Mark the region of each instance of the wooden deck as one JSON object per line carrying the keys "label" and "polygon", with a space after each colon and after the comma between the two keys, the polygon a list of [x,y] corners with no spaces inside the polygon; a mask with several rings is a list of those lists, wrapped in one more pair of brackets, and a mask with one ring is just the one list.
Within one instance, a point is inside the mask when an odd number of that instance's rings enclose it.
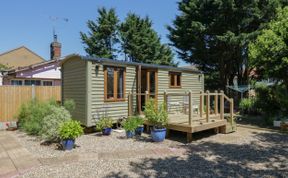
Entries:
{"label": "wooden deck", "polygon": [[[168,124],[166,127],[168,131],[167,137],[168,135],[169,137],[169,131],[172,130],[184,132],[188,133],[187,134],[187,142],[191,142],[192,140],[192,135],[193,133],[211,129],[215,129],[216,132],[219,132],[224,133],[227,122],[226,119],[220,119],[220,115],[218,114],[210,115],[209,120],[209,122],[206,121],[206,118],[198,116],[194,116],[191,125],[189,125],[188,115],[182,114],[183,113],[180,113],[176,114],[169,114],[168,117],[169,119]],[[151,126],[152,125],[145,121],[145,125]]]}
{"label": "wooden deck", "polygon": [[[223,91],[211,93],[209,91],[197,93],[193,93],[190,91],[187,93],[168,93],[164,92],[164,102],[167,107],[168,116],[167,133],[169,137],[169,131],[172,130],[179,131],[187,133],[187,141],[190,142],[192,141],[192,135],[193,133],[211,129],[213,129],[217,132],[226,133],[226,128],[227,120],[224,118],[227,116],[233,119],[234,111],[233,112],[234,104],[233,99],[229,98],[225,95]],[[132,114],[133,108],[132,110],[133,103],[131,99],[133,94],[130,93],[128,96],[128,116],[134,115]],[[177,106],[181,107],[177,109],[169,108],[169,106],[173,106],[171,101],[171,97],[178,97]],[[229,102],[229,113],[225,113],[224,109],[225,99],[228,105]],[[200,103],[194,103],[192,95],[195,99],[195,94],[199,98]],[[144,124],[148,126],[152,126],[147,120]],[[144,97],[148,98],[147,91]],[[179,96],[184,98],[179,100]],[[197,112],[195,113],[194,111],[195,107]],[[139,95],[138,93],[133,95]]]}
{"label": "wooden deck", "polygon": [[199,118],[201,117],[194,118],[191,125],[189,125],[188,119],[187,115],[176,114],[173,114],[169,115],[169,120],[167,128],[173,130],[185,132],[189,133],[193,133],[205,130],[216,128],[223,126],[225,126],[227,122],[225,119],[220,119],[220,115],[211,115],[210,117],[210,121],[208,122],[206,122],[205,118]]}

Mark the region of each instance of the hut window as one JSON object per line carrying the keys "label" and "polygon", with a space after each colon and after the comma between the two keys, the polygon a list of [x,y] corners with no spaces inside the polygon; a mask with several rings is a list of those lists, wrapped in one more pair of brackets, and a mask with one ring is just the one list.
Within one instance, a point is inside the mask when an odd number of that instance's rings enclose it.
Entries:
{"label": "hut window", "polygon": [[170,72],[169,74],[170,80],[170,88],[177,88],[181,87],[181,73],[174,72]]}
{"label": "hut window", "polygon": [[112,67],[108,66],[104,68],[104,82],[105,84],[104,89],[105,101],[123,101],[125,98],[125,70],[124,68],[116,67]]}

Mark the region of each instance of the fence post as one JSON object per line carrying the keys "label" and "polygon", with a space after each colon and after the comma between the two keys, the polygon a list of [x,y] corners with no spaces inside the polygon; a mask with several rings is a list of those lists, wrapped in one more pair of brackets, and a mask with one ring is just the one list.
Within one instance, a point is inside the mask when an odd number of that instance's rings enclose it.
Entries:
{"label": "fence post", "polygon": [[33,101],[35,98],[35,85],[31,85],[31,90],[32,88],[31,93],[32,97],[31,95]]}
{"label": "fence post", "polygon": [[192,124],[193,110],[192,95],[192,91],[190,90],[188,94],[189,98],[189,124],[191,127]]}
{"label": "fence post", "polygon": [[214,104],[214,107],[215,115],[219,114],[218,113],[218,92],[219,91],[215,90]]}
{"label": "fence post", "polygon": [[220,92],[220,119],[224,119],[224,93],[222,89]]}
{"label": "fence post", "polygon": [[206,92],[206,122],[209,122],[210,106],[210,97],[208,89]]}
{"label": "fence post", "polygon": [[203,115],[203,103],[204,105],[203,101],[204,103],[203,99],[204,101],[203,93],[204,92],[200,91],[200,116],[202,119]]}

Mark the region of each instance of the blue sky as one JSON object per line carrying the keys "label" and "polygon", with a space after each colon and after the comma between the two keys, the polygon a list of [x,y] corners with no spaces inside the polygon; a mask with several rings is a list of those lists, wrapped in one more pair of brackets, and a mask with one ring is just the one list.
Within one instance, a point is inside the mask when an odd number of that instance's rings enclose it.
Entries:
{"label": "blue sky", "polygon": [[[177,4],[177,0],[82,0],[48,0],[44,1],[40,0],[9,0],[1,1],[0,22],[0,53],[13,49],[20,46],[24,45],[46,59],[49,59],[50,55],[50,51],[49,46],[53,38],[52,35],[53,23],[56,27],[56,32],[58,35],[58,39],[62,44],[62,55],[67,55],[73,53],[86,54],[81,43],[79,32],[81,31],[86,32],[88,31],[86,24],[87,20],[94,20],[97,16],[97,9],[100,7],[115,8],[120,20],[123,20],[128,12],[133,12],[143,17],[147,15],[153,20],[153,27],[161,37],[162,42],[167,43],[169,42],[166,36],[168,32],[165,26],[171,24],[173,20],[178,12]],[[50,17],[58,17],[58,20],[52,21]],[[68,22],[63,21],[64,18],[69,18]],[[176,61],[180,61],[176,55],[175,56]]]}

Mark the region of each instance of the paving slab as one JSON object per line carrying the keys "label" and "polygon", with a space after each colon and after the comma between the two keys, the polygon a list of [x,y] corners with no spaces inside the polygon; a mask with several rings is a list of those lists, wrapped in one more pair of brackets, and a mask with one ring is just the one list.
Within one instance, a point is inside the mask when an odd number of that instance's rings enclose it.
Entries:
{"label": "paving slab", "polygon": [[17,175],[17,170],[14,164],[10,158],[8,157],[4,158],[1,158],[0,161],[0,177],[5,177],[3,176],[13,173],[11,174],[15,174],[16,173]]}
{"label": "paving slab", "polygon": [[1,131],[0,134],[1,141],[0,144],[0,177],[10,177],[18,175],[23,173],[28,170],[32,168],[40,165],[40,163],[38,159],[34,157],[33,156],[29,151],[20,144],[18,142],[13,136],[11,136],[9,132],[5,131]]}

